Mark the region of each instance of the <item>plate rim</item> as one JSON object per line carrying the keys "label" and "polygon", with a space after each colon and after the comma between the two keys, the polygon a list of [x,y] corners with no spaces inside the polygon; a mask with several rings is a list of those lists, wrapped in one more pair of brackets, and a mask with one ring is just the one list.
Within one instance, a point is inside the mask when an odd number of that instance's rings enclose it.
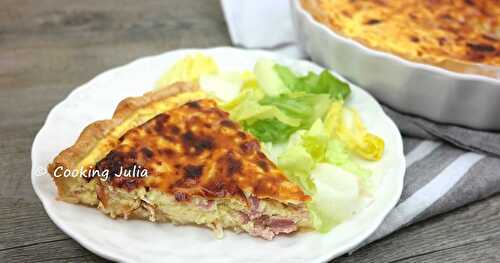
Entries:
{"label": "plate rim", "polygon": [[[229,50],[246,53],[260,53],[265,56],[285,59],[291,61],[303,63],[316,67],[323,68],[313,62],[305,60],[292,58],[271,51],[256,49],[244,49],[225,46],[210,48],[198,48],[176,49],[154,55],[141,57],[123,65],[119,66],[103,71],[88,81],[76,87],[63,99],[51,108],[47,115],[46,119],[34,138],[31,149],[31,184],[37,196],[40,200],[46,213],[58,228],[82,246],[98,256],[115,261],[124,262],[135,262],[124,258],[114,252],[94,246],[77,233],[73,232],[69,227],[65,226],[64,221],[59,221],[51,211],[49,200],[45,199],[39,188],[35,185],[35,178],[38,172],[37,168],[33,165],[36,158],[35,146],[40,139],[42,133],[48,124],[48,121],[63,104],[67,100],[87,86],[106,75],[110,74],[115,71],[125,68],[145,60],[152,59],[174,53],[180,53],[213,52],[217,50]],[[402,193],[406,167],[403,148],[402,136],[397,127],[390,117],[385,113],[377,100],[364,89],[346,80],[340,76],[340,78],[357,88],[374,102],[376,106],[383,114],[382,118],[398,133],[397,143],[396,147],[399,153],[398,159],[397,173],[400,174],[396,183],[397,191],[392,195],[388,205],[381,211],[363,233],[357,236],[339,248],[332,249],[332,253],[320,257],[310,262],[325,262],[352,250],[373,234],[397,203]],[[336,76],[340,75],[331,70]]]}

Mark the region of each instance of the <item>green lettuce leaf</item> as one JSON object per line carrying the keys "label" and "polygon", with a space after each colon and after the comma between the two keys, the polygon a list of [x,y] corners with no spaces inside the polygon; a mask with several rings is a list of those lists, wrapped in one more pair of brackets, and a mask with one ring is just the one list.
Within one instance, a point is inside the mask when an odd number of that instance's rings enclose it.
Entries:
{"label": "green lettuce leaf", "polygon": [[295,87],[298,83],[298,77],[287,67],[277,64],[275,64],[272,69],[276,74],[277,72],[278,76],[289,90],[294,91],[299,87]]}
{"label": "green lettuce leaf", "polygon": [[232,100],[236,98],[240,93],[242,86],[248,81],[245,77],[245,73],[235,72],[228,71],[230,72],[220,72],[216,74],[204,74],[199,77],[199,85],[202,90],[222,101],[227,102]]}
{"label": "green lettuce leaf", "polygon": [[319,118],[312,126],[309,130],[302,135],[302,145],[308,152],[316,162],[322,162],[325,158],[325,153],[327,148],[329,137],[325,130],[324,126],[321,120]]}
{"label": "green lettuce leaf", "polygon": [[382,158],[385,146],[384,140],[376,135],[369,132],[363,123],[360,114],[354,109],[344,107],[342,101],[336,101],[331,104],[330,109],[324,118],[327,131],[333,139],[335,138],[343,142],[349,150],[364,159],[374,161],[380,160]]}
{"label": "green lettuce leaf", "polygon": [[343,165],[349,162],[350,160],[350,155],[345,146],[339,141],[334,139],[330,139],[328,143],[327,148],[325,155],[325,158],[326,162],[339,166]]}
{"label": "green lettuce leaf", "polygon": [[298,144],[293,144],[295,145],[290,145],[284,153],[278,157],[278,165],[285,173],[289,179],[299,185],[304,191],[306,193],[312,195],[316,190],[315,185],[311,178],[311,172],[315,166],[315,162],[311,155],[307,151],[302,145]]}
{"label": "green lettuce leaf", "polygon": [[325,161],[329,163],[337,166],[341,168],[362,178],[366,178],[371,176],[371,171],[363,167],[354,161],[353,161],[349,152],[347,148],[343,143],[336,139],[330,139],[328,143],[327,149],[325,155]]}
{"label": "green lettuce leaf", "polygon": [[322,92],[327,93],[333,98],[339,100],[344,100],[351,94],[351,90],[348,84],[338,79],[334,76],[329,72],[329,71],[325,70],[320,74],[317,86],[317,90]]}
{"label": "green lettuce leaf", "polygon": [[288,92],[288,90],[284,82],[273,69],[275,64],[272,60],[268,59],[259,59],[256,63],[254,67],[254,72],[258,83],[261,89],[269,96],[277,96],[283,93]]}
{"label": "green lettuce leaf", "polygon": [[256,137],[262,142],[267,142],[278,143],[285,142],[298,128],[285,124],[274,117],[273,119],[263,119],[255,121],[251,123],[247,121],[242,121],[243,128],[252,134]]}
{"label": "green lettuce leaf", "polygon": [[274,106],[287,115],[293,118],[300,119],[300,128],[307,129],[318,119],[320,119],[325,115],[329,108],[331,103],[327,94],[311,94],[300,92],[293,92],[291,93],[284,94],[274,97],[265,97],[259,102],[264,105]]}
{"label": "green lettuce leaf", "polygon": [[341,169],[333,165],[327,164],[318,164],[316,168],[312,171],[312,179],[316,188],[316,192],[312,196],[312,201],[307,204],[312,218],[315,229],[322,233],[330,231],[334,226],[351,217],[358,208],[360,191],[358,181],[355,175],[348,173]]}
{"label": "green lettuce leaf", "polygon": [[349,95],[351,91],[348,84],[338,79],[327,70],[323,71],[318,75],[310,71],[306,76],[299,77],[288,68],[284,66],[276,64],[274,66],[274,70],[289,90],[296,92],[304,92],[318,94],[328,94],[332,99],[339,100],[345,100]]}
{"label": "green lettuce leaf", "polygon": [[262,97],[264,96],[260,90],[256,89],[247,89],[242,91],[238,97],[228,103],[221,105],[223,109],[229,111],[232,119],[246,125],[247,127],[259,120],[270,119],[275,119],[283,125],[294,127],[298,127],[301,123],[301,120],[293,117],[283,112],[273,105],[263,105],[259,103]]}

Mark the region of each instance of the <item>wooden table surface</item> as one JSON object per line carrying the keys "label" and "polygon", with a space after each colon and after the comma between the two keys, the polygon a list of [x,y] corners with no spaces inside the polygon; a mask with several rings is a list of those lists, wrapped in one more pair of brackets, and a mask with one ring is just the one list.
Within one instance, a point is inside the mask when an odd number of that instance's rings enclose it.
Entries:
{"label": "wooden table surface", "polygon": [[[87,1],[39,0],[3,0],[0,5],[0,227],[0,262],[37,262],[41,261],[62,262],[98,262],[105,261],[83,248],[56,227],[47,216],[33,190],[30,181],[30,151],[33,138],[42,125],[49,110],[57,103],[65,98],[72,89],[86,82],[102,71],[124,64],[140,57],[180,48],[207,47],[230,45],[230,41],[219,2],[215,0],[161,0],[153,1],[119,0],[110,1],[98,0]],[[351,255],[338,258],[339,262],[500,262],[500,195],[404,229]],[[463,226],[461,232],[451,232],[448,225]]]}

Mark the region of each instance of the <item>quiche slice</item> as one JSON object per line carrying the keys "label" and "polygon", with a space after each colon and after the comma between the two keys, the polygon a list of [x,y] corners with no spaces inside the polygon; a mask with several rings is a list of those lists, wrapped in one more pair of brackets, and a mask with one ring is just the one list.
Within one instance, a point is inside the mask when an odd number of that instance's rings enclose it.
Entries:
{"label": "quiche slice", "polygon": [[222,237],[224,228],[241,231],[269,240],[278,234],[289,233],[312,226],[311,219],[305,204],[310,198],[295,184],[289,181],[283,173],[261,151],[259,142],[250,134],[242,130],[238,124],[229,119],[229,114],[218,108],[215,101],[207,98],[196,86],[184,83],[176,83],[170,87],[146,94],[142,97],[128,98],[120,103],[112,119],[93,123],[84,130],[75,144],[58,155],[48,169],[57,186],[60,200],[97,207],[110,217],[144,219],[156,222],[172,222],[178,224],[194,224],[207,226],[215,231],[217,237]]}

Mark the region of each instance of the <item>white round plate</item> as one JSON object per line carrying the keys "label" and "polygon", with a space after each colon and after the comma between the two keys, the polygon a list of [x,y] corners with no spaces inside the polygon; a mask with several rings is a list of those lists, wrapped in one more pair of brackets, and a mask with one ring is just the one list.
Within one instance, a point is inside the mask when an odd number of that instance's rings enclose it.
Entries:
{"label": "white round plate", "polygon": [[380,183],[373,202],[349,220],[339,225],[327,234],[311,232],[279,237],[272,241],[267,241],[244,234],[236,234],[225,230],[226,236],[223,240],[215,240],[210,230],[194,226],[176,226],[167,223],[161,224],[132,220],[112,220],[96,209],[62,202],[56,200],[56,189],[50,177],[44,169],[60,151],[73,144],[83,128],[93,121],[109,118],[119,101],[130,96],[138,96],[152,89],[156,80],[179,59],[189,54],[200,52],[213,57],[223,70],[235,70],[252,69],[257,58],[266,57],[273,58],[299,72],[318,71],[323,70],[310,62],[288,59],[269,52],[244,50],[224,47],[204,50],[179,50],[140,59],[121,67],[113,69],[99,75],[89,82],[74,90],[70,95],[51,110],[44,125],[36,136],[32,148],[32,184],[47,213],[57,226],[87,249],[103,257],[122,262],[239,262],[324,262],[349,251],[373,233],[396,203],[402,191],[405,167],[401,135],[393,122],[386,116],[378,103],[366,92],[351,84],[352,94],[347,104],[359,111],[369,130],[382,137],[386,144],[385,153],[381,161],[369,164]]}

